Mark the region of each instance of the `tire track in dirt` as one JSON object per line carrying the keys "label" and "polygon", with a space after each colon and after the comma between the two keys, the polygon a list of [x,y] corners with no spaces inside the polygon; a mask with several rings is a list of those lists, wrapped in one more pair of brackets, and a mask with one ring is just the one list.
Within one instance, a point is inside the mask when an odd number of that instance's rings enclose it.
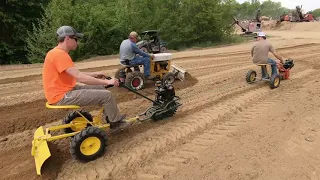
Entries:
{"label": "tire track in dirt", "polygon": [[[21,72],[25,73],[25,70],[32,71],[41,71],[42,65],[18,65],[17,68],[6,67],[0,68],[2,70],[0,73],[0,84],[7,84],[13,82],[22,82],[36,80],[42,79],[40,74],[31,75],[27,75],[23,76]],[[250,51],[238,51],[234,52],[220,53],[210,54],[208,51],[208,54],[202,55],[193,55],[191,56],[174,58],[173,62],[181,63],[178,61],[188,61],[188,59],[194,60],[198,60],[205,57],[217,57],[219,58],[226,57],[230,58],[234,56],[245,55],[251,54],[250,53]],[[292,46],[280,47],[276,49],[282,51],[293,49],[295,49],[300,52],[305,52],[300,50],[303,49],[307,49],[311,47],[318,46],[320,45],[317,43],[307,43],[305,44],[301,44]],[[101,67],[87,68],[81,68],[83,72],[84,71],[101,71],[115,69],[116,69],[122,66],[121,65],[117,65],[105,66],[102,65]],[[15,72],[15,77],[5,78],[2,77],[7,77],[7,72],[4,71],[11,71]],[[17,76],[16,73],[21,74],[22,77]],[[83,64],[87,62],[82,62],[79,64]],[[34,70],[35,67],[38,70]],[[26,68],[30,66],[32,67],[28,68]],[[214,48],[212,51],[214,52]]]}
{"label": "tire track in dirt", "polygon": [[[44,99],[44,93],[43,95],[42,85],[41,81],[34,81],[29,83],[25,82],[21,83],[21,85],[18,83],[11,84],[7,84],[3,85],[0,89],[1,90],[5,91],[4,96],[3,95],[0,99],[0,107],[7,106],[11,106],[17,104],[39,100]],[[242,61],[235,63],[228,63],[205,66],[206,65],[195,68],[190,68],[188,71],[191,73],[195,72],[201,69],[202,71],[197,74],[197,76],[201,76],[208,73],[212,71],[211,67],[212,68],[218,68],[214,70],[217,72],[220,70],[224,70],[224,68],[229,68],[241,66],[241,64],[245,64],[248,63],[253,64],[249,61]],[[312,53],[308,53],[307,55],[300,56],[297,60],[301,60],[304,58],[312,57],[313,55],[318,54],[317,52],[312,50]],[[22,102],[16,101],[18,99],[23,99],[23,101]],[[10,91],[6,91],[6,90],[11,89]],[[206,76],[205,76],[201,78],[206,78]],[[15,95],[10,95],[13,94]]]}
{"label": "tire track in dirt", "polygon": [[[2,135],[4,135],[29,129],[36,125],[38,126],[44,123],[52,122],[56,119],[62,118],[64,113],[53,111],[47,112],[50,111],[43,107],[46,100],[42,99],[42,101],[40,100],[34,101],[36,105],[30,106],[31,102],[24,105],[18,107],[12,106],[6,107],[2,109],[1,108],[2,112],[6,112],[5,118],[6,124],[3,128]],[[205,88],[209,88],[210,84],[213,85],[221,83],[224,85],[220,87],[223,88],[229,83],[223,83],[230,80],[233,80],[232,77],[240,75],[240,71],[250,67],[253,67],[254,65],[251,66],[248,66],[241,69],[236,68],[232,69],[228,69],[227,71],[222,71],[217,74],[215,73],[210,75],[199,77],[200,81],[201,80],[208,78],[208,81],[203,81],[197,85],[190,89],[190,88],[185,91],[180,92],[182,95],[186,93],[192,95],[196,95],[193,93],[189,93],[193,91],[191,90],[197,88],[201,86],[202,88],[195,93],[203,94],[201,93],[208,90]],[[296,60],[301,60],[305,58],[311,57],[315,54],[310,54],[297,56]],[[219,76],[223,76],[224,79],[219,79],[213,83],[210,79],[218,77]],[[22,110],[23,114],[28,116],[20,117],[22,115],[15,113]],[[13,103],[18,101],[19,97],[13,98],[15,99],[10,99]],[[36,94],[33,94],[34,99],[40,96]],[[22,121],[19,125],[15,123],[22,120]],[[127,97],[126,100],[130,100],[131,97]],[[34,107],[36,109],[29,109],[30,107]],[[118,101],[122,102],[121,97]],[[231,83],[237,83],[235,80]],[[205,82],[211,82],[209,83],[202,84]],[[27,122],[32,124],[24,124]],[[24,99],[23,96],[19,99]],[[184,85],[186,88],[187,86],[185,83]],[[217,72],[218,70],[222,68],[218,68]],[[11,85],[6,85],[9,87]],[[23,110],[28,109],[28,111]]]}
{"label": "tire track in dirt", "polygon": [[[6,135],[10,133],[19,132],[33,128],[39,126],[43,124],[52,122],[62,118],[67,114],[67,110],[54,110],[46,109],[44,105],[46,100],[42,99],[32,102],[25,103],[23,106],[8,106],[1,109],[2,112],[6,112],[7,113],[3,116],[4,120],[3,119],[4,126],[2,126],[0,136]],[[118,103],[129,101],[136,95],[132,94],[129,94],[125,91],[120,93],[118,92],[113,94],[117,94],[116,99]],[[184,88],[190,89],[190,85],[197,82],[194,79],[194,82],[187,83],[185,82],[180,82],[184,87],[175,86],[176,89],[180,91]],[[153,89],[150,88],[147,92],[152,94]],[[122,97],[125,93],[127,98]],[[216,74],[211,74],[213,78]],[[188,93],[189,89],[184,92]],[[21,114],[17,114],[18,110]],[[90,110],[91,110],[95,107],[91,107]],[[25,116],[21,116],[22,113]],[[188,96],[192,99],[193,97]],[[20,122],[18,124],[15,122]],[[38,96],[34,96],[35,98]],[[222,80],[225,81],[227,80]]]}
{"label": "tire track in dirt", "polygon": [[[250,52],[245,55],[239,56],[226,57],[222,58],[218,57],[213,58],[203,57],[203,58],[187,60],[187,59],[182,62],[174,62],[177,64],[182,66],[188,70],[188,71],[192,71],[194,69],[192,68],[197,68],[202,69],[200,68],[209,69],[210,65],[211,66],[215,64],[217,65],[222,64],[230,63],[230,65],[234,65],[241,62],[246,63],[252,63]],[[301,55],[301,51],[297,51],[293,52],[289,50],[285,50],[287,51],[277,51],[286,58],[287,57],[291,58],[292,57]],[[317,50],[320,46],[316,46],[315,48],[305,48],[304,52],[309,55],[312,54],[317,54]],[[208,67],[208,68],[206,68],[204,67]]]}
{"label": "tire track in dirt", "polygon": [[[212,58],[217,57],[221,58],[222,57],[239,56],[245,55],[244,56],[249,54],[250,56],[250,49],[248,50],[241,50],[233,52],[219,53],[209,53],[202,55],[197,55],[187,56],[187,58],[189,57],[195,59],[193,60],[197,60],[206,57],[210,57]],[[280,47],[282,46],[276,48],[277,51],[284,51],[294,49],[309,49],[310,47],[319,46],[320,44],[320,43],[308,43],[304,44],[305,43],[291,46]],[[175,60],[180,61],[184,61],[186,57],[178,57],[180,58],[175,58]],[[214,48],[212,51],[214,52]],[[305,51],[301,51],[299,52],[303,52]]]}
{"label": "tire track in dirt", "polygon": [[[121,169],[127,167],[134,166],[135,162],[147,161],[155,153],[166,148],[172,146],[182,138],[190,134],[197,132],[202,128],[206,127],[210,123],[219,121],[221,117],[228,113],[232,114],[252,101],[255,101],[258,97],[263,97],[271,91],[266,87],[260,87],[262,86],[254,88],[250,92],[245,91],[241,93],[237,92],[236,95],[226,95],[226,99],[220,99],[212,110],[207,103],[206,108],[201,108],[202,110],[189,116],[183,115],[184,119],[182,120],[181,116],[177,115],[178,120],[166,123],[161,129],[166,130],[148,135],[147,133],[148,141],[143,140],[136,146],[131,149],[122,148],[125,149],[120,153],[113,154],[113,156],[106,159],[102,158],[93,163],[89,163],[84,165],[80,164],[81,167],[77,167],[80,171],[75,171],[73,175],[69,170],[65,168],[72,166],[67,164],[66,163],[64,169],[66,173],[61,172],[57,179],[66,178],[68,179],[77,176],[85,178],[86,177],[94,177],[98,179],[109,178],[114,178],[118,175],[124,173]],[[306,76],[310,76],[316,71],[312,70],[306,70],[293,76],[291,81],[285,84],[291,84]],[[91,169],[89,176],[86,171],[82,171],[86,169]],[[181,124],[176,124],[179,119]],[[173,126],[169,124],[175,124],[178,126]],[[214,100],[208,103],[216,102]],[[214,109],[214,113],[212,113]]]}
{"label": "tire track in dirt", "polygon": [[[200,116],[198,117],[198,121],[210,121],[209,123],[201,127],[197,130],[198,134],[193,133],[181,139],[179,144],[169,149],[169,153],[158,152],[158,156],[153,156],[149,160],[142,163],[137,167],[133,166],[125,170],[114,178],[116,179],[168,179],[170,173],[177,171],[177,169],[185,164],[187,164],[196,159],[204,151],[212,146],[217,142],[221,140],[224,140],[230,136],[248,121],[253,120],[254,115],[262,109],[267,109],[274,103],[282,102],[298,91],[291,91],[302,85],[302,84],[297,85],[292,82],[286,82],[285,87],[288,90],[283,93],[279,91],[270,96],[265,96],[272,93],[265,89],[260,90],[259,94],[252,91],[248,93],[231,100],[231,101],[221,103],[217,107],[204,109]],[[293,76],[295,83],[298,79],[315,74],[315,70],[309,69]],[[180,132],[185,132],[184,130],[180,130]],[[304,84],[310,83],[309,81]]]}
{"label": "tire track in dirt", "polygon": [[[17,132],[29,129],[36,125],[38,126],[44,123],[52,122],[56,119],[62,118],[64,113],[48,110],[46,108],[40,106],[44,106],[45,100],[35,101],[37,105],[32,107],[35,107],[34,111],[32,110],[31,112],[38,112],[36,113],[27,113],[29,112],[24,113],[29,118],[23,117],[16,113],[16,112],[20,110],[20,107],[16,107],[12,106],[9,108],[13,108],[13,111],[8,110],[7,108],[1,109],[9,115],[5,115],[5,117],[8,122],[3,128],[4,130],[1,135],[5,135],[9,133]],[[185,93],[190,94],[189,97],[196,95],[189,89],[195,89],[201,87],[198,91],[194,93],[202,94],[202,98],[208,96],[202,92],[210,90],[210,85],[214,85],[216,83],[212,83],[212,78],[221,77],[223,78],[217,79],[216,84],[224,83],[219,87],[224,88],[228,85],[227,81],[232,80],[232,77],[241,75],[240,72],[242,70],[248,69],[255,66],[250,63],[251,65],[240,68],[237,67],[216,73],[212,73],[208,75],[200,77],[198,78],[202,81],[191,88],[188,88],[184,91],[180,91],[181,95],[184,95]],[[9,112],[15,113],[18,117],[16,118],[24,121],[18,125],[12,125],[18,120],[13,119],[12,114]],[[306,55],[302,55],[295,59],[299,60],[313,56],[314,54],[310,54]],[[230,82],[229,83],[237,83],[235,78],[234,81]],[[121,93],[118,97],[120,98],[119,102],[123,102],[119,96],[121,96]],[[30,104],[26,104],[26,107],[30,108]],[[29,122],[32,124],[26,124],[23,122]],[[129,96],[126,100],[130,100]],[[39,97],[35,95],[34,98]],[[244,85],[245,87],[245,83],[241,83]],[[187,87],[186,83],[184,86]],[[38,110],[43,109],[40,111]],[[223,92],[218,93],[224,93]]]}
{"label": "tire track in dirt", "polygon": [[[122,147],[124,142],[129,142],[125,140],[118,142],[117,141],[118,137],[111,137],[111,146],[113,146],[110,153],[114,153],[111,155],[117,155],[118,153],[117,149],[123,149],[123,147]],[[58,142],[58,147],[59,147],[57,151],[59,152],[59,151],[61,152],[57,154],[60,156],[67,156],[66,160],[69,161],[68,159],[70,159],[69,155],[65,155],[64,153],[69,153],[67,152],[68,146],[68,142],[66,139],[66,141],[59,143]],[[146,127],[151,127],[149,128],[158,127],[159,127],[160,130],[160,126],[164,126],[166,125],[166,122],[160,122],[159,124],[142,125],[142,127],[140,133],[146,133],[145,131],[147,130]],[[149,140],[147,139],[134,139],[137,141],[132,141],[135,143],[132,143],[127,147],[132,149],[138,146],[136,144],[138,141],[138,145],[144,140]],[[190,112],[190,114],[194,113],[201,109],[206,108],[207,105],[208,107],[208,104],[202,104],[200,107],[198,103],[198,109]],[[181,119],[187,115],[176,114],[178,119],[174,119],[174,122],[179,121],[184,121]],[[225,99],[220,99],[216,98],[219,100],[211,104],[218,103],[220,102],[218,101],[222,101]],[[209,83],[213,81],[206,81],[207,85],[206,86],[207,89],[209,87]],[[236,82],[235,86],[236,86],[242,83],[240,83],[235,80],[231,82]],[[14,152],[22,151],[23,153],[22,149],[15,149]],[[127,136],[131,137],[130,136],[135,134],[136,133],[132,132]],[[32,169],[31,174],[35,174],[34,171],[34,169]],[[251,91],[252,90],[259,87],[252,87]],[[62,166],[56,166],[58,167],[52,166],[48,166],[58,168]],[[81,166],[81,165],[79,166],[75,166],[74,168],[82,167]],[[30,150],[28,146],[27,154]],[[1,151],[0,155],[1,154],[6,154]],[[158,151],[162,150],[160,149],[162,148],[158,148]],[[126,158],[124,157],[118,157],[124,159]],[[182,90],[177,91],[180,93]],[[127,135],[119,135],[122,136],[122,137]],[[141,135],[140,138],[145,136]],[[89,172],[92,173],[94,175],[95,173],[93,172]],[[236,73],[238,74],[242,73],[240,72]],[[145,146],[146,149],[149,146]],[[58,159],[60,158],[61,160],[61,157],[57,157]],[[60,170],[58,170],[54,173],[56,173]],[[221,73],[219,77],[222,76]],[[192,93],[195,95],[196,95],[196,93]],[[118,168],[122,168],[120,167],[115,167]],[[237,74],[233,74],[233,76],[235,75]],[[226,84],[229,82],[225,82]],[[235,87],[235,89],[237,88],[239,87]],[[14,138],[14,134],[12,134],[13,136]],[[183,135],[183,132],[179,132],[182,133]],[[65,115],[65,113],[62,114]],[[183,113],[186,114],[188,114],[187,113]],[[137,129],[136,126],[135,129]],[[148,131],[147,131],[148,133],[150,132]],[[63,163],[63,162],[64,161],[60,162]],[[310,65],[312,64],[307,64]],[[307,74],[309,73],[308,71]],[[220,84],[215,84],[218,85]],[[264,87],[267,88],[269,87]],[[200,88],[203,89],[205,88]],[[51,144],[54,145],[56,144]],[[8,160],[11,158],[7,159]],[[231,75],[230,77],[232,77]],[[229,78],[228,80],[230,80]],[[249,88],[248,90],[250,90]],[[203,94],[202,92],[201,94]],[[231,98],[230,96],[229,98]],[[216,99],[215,97],[214,99]],[[190,109],[192,109],[191,107]],[[184,112],[184,110],[182,111]],[[160,124],[162,123],[162,125]],[[146,145],[148,145],[147,143]],[[15,154],[17,154],[16,152]],[[148,154],[147,156],[149,156]],[[85,170],[84,168],[83,170]],[[94,177],[93,175],[92,177]]]}

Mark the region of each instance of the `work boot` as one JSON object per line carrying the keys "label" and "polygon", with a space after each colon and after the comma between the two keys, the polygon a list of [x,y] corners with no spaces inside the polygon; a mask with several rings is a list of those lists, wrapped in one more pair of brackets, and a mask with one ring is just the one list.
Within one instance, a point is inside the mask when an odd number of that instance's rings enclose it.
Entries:
{"label": "work boot", "polygon": [[130,122],[125,121],[125,119],[126,115],[122,115],[119,121],[114,122],[110,122],[110,126],[111,132],[116,132],[116,131],[125,129],[132,125],[132,123]]}

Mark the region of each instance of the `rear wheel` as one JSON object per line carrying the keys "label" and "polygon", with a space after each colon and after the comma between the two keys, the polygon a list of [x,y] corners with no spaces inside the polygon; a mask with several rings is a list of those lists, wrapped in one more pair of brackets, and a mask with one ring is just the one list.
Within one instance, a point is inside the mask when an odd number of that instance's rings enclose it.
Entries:
{"label": "rear wheel", "polygon": [[247,73],[246,77],[246,81],[249,83],[253,83],[256,79],[257,74],[255,70],[249,70]]}
{"label": "rear wheel", "polygon": [[167,48],[164,46],[163,45],[160,49],[160,53],[164,53],[167,52]]}
{"label": "rear wheel", "polygon": [[146,47],[142,47],[140,48],[143,52],[148,53],[148,51]]}
{"label": "rear wheel", "polygon": [[107,145],[107,137],[106,132],[96,127],[88,127],[76,135],[74,137],[71,143],[70,148],[70,152],[73,158],[79,160],[83,162],[86,162],[94,160],[102,156],[105,152]]}
{"label": "rear wheel", "polygon": [[138,90],[144,88],[145,83],[145,79],[143,73],[137,72],[131,72],[133,73],[128,73],[126,77],[125,84],[127,86],[135,90]]}
{"label": "rear wheel", "polygon": [[[64,129],[65,134],[66,133],[70,133],[80,131],[84,129],[89,126],[91,126],[92,125],[88,123],[88,121],[92,122],[93,121],[93,117],[92,116],[89,112],[82,110],[78,111],[75,111],[70,113],[64,118],[62,123],[65,124],[71,124],[71,127],[69,128]],[[81,114],[85,117],[83,117],[79,114]]]}

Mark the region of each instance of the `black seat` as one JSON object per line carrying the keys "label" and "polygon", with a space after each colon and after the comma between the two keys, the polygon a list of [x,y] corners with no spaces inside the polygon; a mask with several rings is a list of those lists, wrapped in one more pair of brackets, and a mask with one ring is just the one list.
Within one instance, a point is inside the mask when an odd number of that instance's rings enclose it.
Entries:
{"label": "black seat", "polygon": [[127,70],[127,72],[132,72],[131,68],[133,67],[134,69],[134,71],[136,71],[140,72],[140,70],[139,66],[143,64],[140,64],[130,65],[129,60],[126,59],[124,62],[124,64],[120,63],[124,66],[125,66],[125,67]]}
{"label": "black seat", "polygon": [[138,66],[142,65],[144,64],[140,64],[130,65],[130,64],[129,60],[126,59],[124,62],[124,64],[120,63],[123,65],[128,68],[133,67],[140,67]]}

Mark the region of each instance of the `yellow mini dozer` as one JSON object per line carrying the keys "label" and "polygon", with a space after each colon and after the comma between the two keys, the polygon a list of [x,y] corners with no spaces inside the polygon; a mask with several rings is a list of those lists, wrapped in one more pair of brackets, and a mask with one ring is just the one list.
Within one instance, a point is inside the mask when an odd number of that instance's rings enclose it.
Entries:
{"label": "yellow mini dozer", "polygon": [[[88,112],[81,110],[77,110],[69,114],[63,121],[62,125],[53,126],[45,129],[41,126],[35,131],[34,135],[34,139],[32,142],[32,148],[31,153],[35,160],[36,170],[38,175],[41,175],[41,167],[43,164],[51,155],[47,142],[70,137],[73,137],[70,148],[70,150],[72,157],[81,161],[85,162],[93,160],[103,155],[105,151],[107,144],[107,135],[105,131],[110,125],[107,123],[102,123],[102,116],[103,108],[101,108],[97,116],[93,117]],[[60,108],[75,109],[79,109],[80,107],[75,105],[57,106],[53,106],[46,103],[46,108]],[[55,136],[51,135],[52,131],[64,130],[64,134]],[[136,121],[139,117],[135,117],[125,121]]]}
{"label": "yellow mini dozer", "polygon": [[[180,66],[177,65],[172,63],[172,54],[170,53],[157,53],[159,54],[154,54],[155,58],[153,59],[150,58],[150,76],[154,78],[153,79],[157,81],[159,80],[165,82],[165,81],[169,83],[174,83],[175,79],[178,79],[182,81],[186,78],[185,77],[186,70]],[[122,64],[124,67],[119,68],[115,73],[115,77],[118,78],[119,76],[120,71],[125,71],[126,73],[125,80],[125,84],[133,89],[138,90],[144,88],[145,86],[146,79],[144,77],[144,73],[140,70],[140,66],[145,67],[142,65],[130,65],[129,60],[125,61],[125,65]]]}
{"label": "yellow mini dozer", "polygon": [[[41,168],[44,163],[51,155],[47,142],[65,138],[72,137],[70,148],[70,152],[73,158],[83,162],[91,161],[103,155],[107,146],[107,134],[105,130],[109,129],[110,125],[108,119],[104,120],[102,115],[103,113],[103,108],[100,109],[98,115],[93,117],[90,113],[83,110],[79,110],[80,107],[76,105],[71,105],[57,106],[46,103],[46,108],[58,108],[77,109],[67,115],[60,125],[45,128],[41,126],[36,129],[32,143],[31,155],[35,158],[36,173],[41,176]],[[151,119],[154,120],[159,120],[173,116],[176,112],[177,108],[181,105],[178,101],[179,97],[175,95],[175,90],[171,84],[163,83],[159,81],[156,84],[155,94],[156,92],[155,101],[126,86],[121,80],[120,86],[147,99],[154,104],[145,111],[145,112],[135,117],[124,120],[133,124],[136,122],[140,122]],[[52,135],[53,131],[63,130],[63,134],[59,135]],[[122,129],[113,129],[111,132],[117,131]],[[123,73],[121,73],[121,77],[123,77]]]}

